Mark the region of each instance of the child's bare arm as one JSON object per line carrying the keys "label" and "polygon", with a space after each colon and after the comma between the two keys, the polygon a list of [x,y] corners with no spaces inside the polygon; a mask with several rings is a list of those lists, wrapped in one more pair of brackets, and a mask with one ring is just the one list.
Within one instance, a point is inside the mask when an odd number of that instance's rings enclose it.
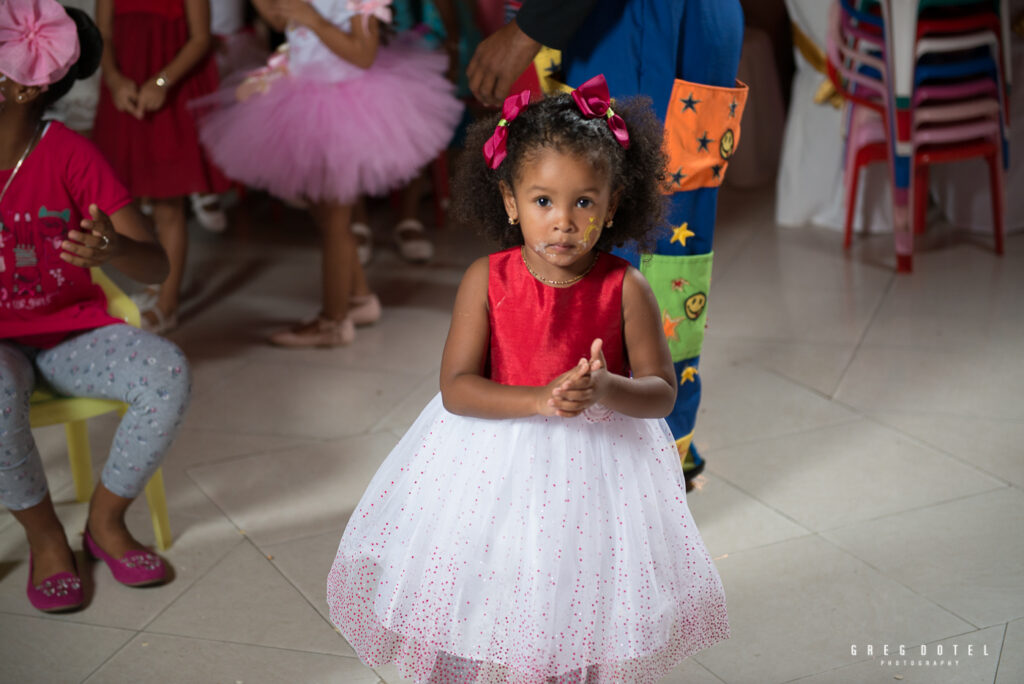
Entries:
{"label": "child's bare arm", "polygon": [[101,59],[101,72],[103,80],[111,94],[114,105],[120,111],[132,114],[137,110],[138,84],[122,74],[117,63],[113,45],[113,0],[96,0],[96,23],[103,40],[103,47]]}
{"label": "child's bare arm", "polygon": [[212,44],[212,38],[210,26],[210,11],[209,0],[185,0],[185,8],[189,34],[188,40],[177,53],[170,63],[166,65],[162,71],[168,82],[166,87],[178,82],[205,58]]}
{"label": "child's bare arm", "polygon": [[591,364],[594,387],[594,400],[622,414],[642,418],[655,418],[667,416],[674,406],[677,390],[674,369],[661,324],[657,302],[643,275],[634,268],[630,268],[625,277],[623,292],[623,310],[625,342],[633,378],[610,374],[604,368],[599,346],[596,354],[592,354]]}
{"label": "child's bare arm", "polygon": [[275,11],[274,4],[274,0],[252,0],[253,5],[256,9],[260,16],[274,31],[283,32],[288,21]]}
{"label": "child's bare arm", "polygon": [[168,90],[181,81],[207,54],[212,43],[210,28],[210,13],[209,0],[185,0],[185,10],[189,35],[188,39],[172,60],[150,76],[146,81],[139,86],[138,102],[135,114],[137,118],[142,118],[146,112],[156,111],[164,107]]}
{"label": "child's bare arm", "polygon": [[576,415],[571,406],[555,396],[556,389],[575,385],[590,369],[582,363],[560,375],[545,387],[513,386],[503,385],[483,377],[484,365],[488,351],[490,335],[487,305],[488,259],[482,257],[472,264],[464,277],[457,294],[450,328],[443,355],[440,377],[441,393],[446,409],[455,414],[486,418],[511,418],[538,415]]}
{"label": "child's bare arm", "polygon": [[339,57],[360,68],[369,68],[374,61],[379,43],[379,28],[375,17],[364,17],[358,14],[352,17],[350,31],[346,32],[333,24],[317,12],[313,5],[305,0],[276,0],[273,5],[274,11],[287,21],[292,21],[307,27],[314,32],[323,44]]}
{"label": "child's bare arm", "polygon": [[128,204],[109,217],[93,203],[89,208],[89,218],[83,219],[79,228],[70,230],[67,238],[62,245],[61,258],[74,265],[86,268],[109,264],[135,280],[145,283],[159,283],[165,279],[168,269],[168,261],[164,251],[147,227],[146,220],[134,206]]}

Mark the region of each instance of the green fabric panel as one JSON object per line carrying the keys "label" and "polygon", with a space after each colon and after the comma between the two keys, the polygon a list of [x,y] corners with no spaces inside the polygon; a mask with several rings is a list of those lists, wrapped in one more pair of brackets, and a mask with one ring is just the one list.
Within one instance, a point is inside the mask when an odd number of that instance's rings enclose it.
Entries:
{"label": "green fabric panel", "polygon": [[713,252],[701,255],[668,255],[646,254],[641,257],[640,269],[650,284],[659,304],[663,326],[675,334],[666,334],[670,351],[674,362],[699,356],[702,350],[707,314],[707,299],[711,278]]}

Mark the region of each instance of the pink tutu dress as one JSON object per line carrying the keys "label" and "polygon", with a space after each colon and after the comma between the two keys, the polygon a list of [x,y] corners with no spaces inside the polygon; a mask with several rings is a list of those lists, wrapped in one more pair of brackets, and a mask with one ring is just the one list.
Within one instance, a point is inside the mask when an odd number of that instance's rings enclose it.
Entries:
{"label": "pink tutu dress", "polygon": [[[632,418],[596,405],[577,418],[542,417],[496,420],[459,416],[446,411],[438,393],[381,465],[349,520],[326,584],[330,617],[364,663],[374,667],[393,661],[403,677],[430,684],[631,684],[654,682],[685,658],[729,636],[723,585],[687,506],[683,473],[674,440],[664,420]],[[628,263],[603,252],[589,274],[571,287],[553,288],[531,277],[517,247],[490,256],[488,295],[491,336],[486,373],[494,381],[512,385],[543,385],[587,354],[593,337],[603,338],[609,371],[628,374],[622,334],[622,283]]]}
{"label": "pink tutu dress", "polygon": [[[214,162],[231,178],[281,197],[349,203],[361,194],[379,195],[408,181],[447,147],[464,107],[453,95],[453,86],[444,78],[447,56],[425,49],[409,34],[380,45],[373,66],[364,70],[335,55],[308,28],[291,25],[286,28],[287,49],[275,55],[268,67],[250,75],[250,81],[240,89],[232,83],[215,96],[196,102],[200,124],[200,139]],[[362,13],[371,11],[369,4],[348,0],[311,0],[316,10],[333,24],[348,32],[352,21],[366,21]]]}

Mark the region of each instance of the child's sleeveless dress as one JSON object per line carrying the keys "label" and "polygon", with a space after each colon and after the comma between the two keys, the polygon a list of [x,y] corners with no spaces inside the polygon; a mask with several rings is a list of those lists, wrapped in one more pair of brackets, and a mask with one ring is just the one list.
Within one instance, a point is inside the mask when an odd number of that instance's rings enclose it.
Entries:
{"label": "child's sleeveless dress", "polygon": [[[409,36],[400,36],[389,44],[381,44],[371,68],[364,70],[335,55],[307,28],[289,25],[286,31],[288,50],[275,56],[267,68],[253,75],[259,86],[239,102],[233,89],[221,92],[219,101],[199,103],[201,139],[214,161],[232,178],[282,197],[348,203],[361,194],[381,194],[408,181],[447,147],[464,107],[452,94],[454,88],[443,76],[448,61],[445,55],[423,49]],[[358,8],[382,3],[312,0],[312,6],[333,24],[348,32],[352,21],[367,21]]]}
{"label": "child's sleeveless dress", "polygon": [[[182,196],[196,192],[224,192],[231,184],[208,162],[200,144],[194,116],[188,107],[188,101],[215,92],[218,86],[218,73],[214,58],[210,53],[180,81],[168,89],[165,105],[159,110],[147,113],[142,120],[116,109],[106,82],[102,82],[92,138],[134,196],[165,198]],[[124,75],[140,85],[166,67],[190,38],[183,0],[114,0],[113,46],[118,68]]]}
{"label": "child's sleeveless dress", "polygon": [[[377,472],[348,522],[326,585],[331,620],[368,666],[394,661],[402,674],[419,682],[614,683],[654,681],[686,657],[729,636],[723,587],[687,506],[683,476],[675,444],[664,420],[631,418],[598,406],[573,419],[551,417],[493,420],[457,416],[445,410],[439,394],[426,407]],[[489,377],[504,384],[544,385],[588,355],[592,339],[602,338],[609,370],[626,375],[621,316],[625,260],[603,253],[587,277],[567,288],[553,288],[532,278],[517,247],[490,257],[488,298],[491,332]]]}

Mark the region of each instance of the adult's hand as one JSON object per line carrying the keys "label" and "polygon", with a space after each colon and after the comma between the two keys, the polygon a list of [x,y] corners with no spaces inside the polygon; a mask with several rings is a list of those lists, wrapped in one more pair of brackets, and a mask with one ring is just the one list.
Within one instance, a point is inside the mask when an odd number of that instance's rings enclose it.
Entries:
{"label": "adult's hand", "polygon": [[467,75],[471,91],[482,104],[493,106],[500,106],[514,82],[532,61],[540,49],[541,44],[526,35],[513,20],[504,26],[479,44],[467,68]]}

